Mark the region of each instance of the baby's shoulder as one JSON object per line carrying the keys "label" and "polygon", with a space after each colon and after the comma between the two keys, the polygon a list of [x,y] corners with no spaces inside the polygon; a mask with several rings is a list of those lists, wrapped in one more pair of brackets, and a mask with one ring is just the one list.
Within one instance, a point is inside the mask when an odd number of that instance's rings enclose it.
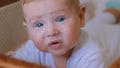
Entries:
{"label": "baby's shoulder", "polygon": [[103,54],[103,51],[99,44],[98,45],[97,41],[93,40],[95,39],[91,37],[87,34],[88,33],[84,31],[80,34],[82,34],[79,41],[77,45],[73,50],[73,55],[74,55],[78,56],[79,54],[79,58],[81,56],[85,56],[99,54]]}

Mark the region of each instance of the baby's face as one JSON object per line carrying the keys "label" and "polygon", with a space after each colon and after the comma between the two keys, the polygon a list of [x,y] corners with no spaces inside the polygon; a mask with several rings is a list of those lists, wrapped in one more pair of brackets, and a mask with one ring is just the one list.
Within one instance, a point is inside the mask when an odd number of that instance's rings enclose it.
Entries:
{"label": "baby's face", "polygon": [[75,46],[79,38],[80,34],[80,15],[79,15],[80,13],[74,9],[73,10],[73,6],[69,5],[69,3],[64,1],[68,1],[66,0],[44,0],[38,1],[38,0],[24,5],[23,8],[23,9],[25,16],[27,30],[30,37],[33,41],[38,49],[42,51],[52,53],[54,55],[62,55],[66,54],[69,50]]}

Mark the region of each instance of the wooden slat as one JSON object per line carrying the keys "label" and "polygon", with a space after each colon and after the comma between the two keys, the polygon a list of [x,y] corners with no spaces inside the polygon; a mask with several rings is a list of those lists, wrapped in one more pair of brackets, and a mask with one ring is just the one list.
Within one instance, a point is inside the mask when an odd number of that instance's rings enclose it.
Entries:
{"label": "wooden slat", "polygon": [[3,55],[0,55],[0,68],[48,68],[41,65],[31,63],[24,61],[13,58]]}
{"label": "wooden slat", "polygon": [[112,68],[120,68],[120,58],[119,58],[109,67]]}
{"label": "wooden slat", "polygon": [[2,7],[9,4],[20,0],[0,0],[0,7]]}

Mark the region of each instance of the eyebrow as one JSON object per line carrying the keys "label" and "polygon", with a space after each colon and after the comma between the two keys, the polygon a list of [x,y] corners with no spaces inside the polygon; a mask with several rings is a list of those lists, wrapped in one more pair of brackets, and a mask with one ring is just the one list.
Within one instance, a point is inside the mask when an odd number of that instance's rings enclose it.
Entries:
{"label": "eyebrow", "polygon": [[62,9],[60,10],[56,10],[50,13],[51,15],[60,13],[61,12],[67,12],[67,10],[66,9]]}
{"label": "eyebrow", "polygon": [[[62,12],[65,12],[66,14],[67,10],[66,9],[62,9],[60,10],[56,10],[49,13],[50,15],[54,15],[58,14]],[[32,20],[36,20],[41,18],[43,16],[41,15],[37,16],[34,16],[29,19],[28,22],[31,22]]]}
{"label": "eyebrow", "polygon": [[35,16],[31,17],[28,21],[30,24],[32,20],[33,21],[41,18],[41,16]]}

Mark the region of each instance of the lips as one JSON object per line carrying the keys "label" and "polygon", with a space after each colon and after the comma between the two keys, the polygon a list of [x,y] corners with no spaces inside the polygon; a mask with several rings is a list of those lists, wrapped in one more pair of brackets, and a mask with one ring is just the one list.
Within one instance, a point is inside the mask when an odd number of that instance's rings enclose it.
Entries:
{"label": "lips", "polygon": [[49,46],[53,49],[57,49],[61,48],[62,44],[62,41],[58,40],[54,40],[56,41],[51,41],[49,45],[47,46]]}

